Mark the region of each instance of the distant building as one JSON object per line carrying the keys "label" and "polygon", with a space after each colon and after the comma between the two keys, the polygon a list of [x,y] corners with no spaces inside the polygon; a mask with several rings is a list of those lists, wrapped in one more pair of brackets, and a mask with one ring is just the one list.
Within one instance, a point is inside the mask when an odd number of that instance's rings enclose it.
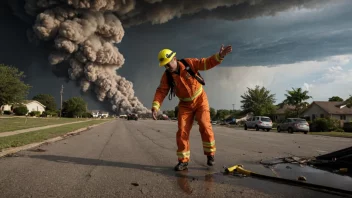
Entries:
{"label": "distant building", "polygon": [[101,117],[109,117],[109,113],[104,111],[96,110],[92,110],[90,111],[92,115],[94,118]]}
{"label": "distant building", "polygon": [[[28,113],[32,112],[33,111],[39,111],[41,115],[45,110],[46,106],[45,106],[41,103],[39,101],[33,100],[25,100],[20,103],[26,106],[29,112]],[[13,112],[13,108],[14,109],[16,105],[12,105],[8,104],[0,107],[0,110],[3,111],[9,111]]]}
{"label": "distant building", "polygon": [[91,111],[90,111],[94,119],[95,118],[99,117],[99,110],[93,110]]}
{"label": "distant building", "polygon": [[310,119],[309,120],[313,121],[317,118],[331,118],[339,120],[343,122],[352,120],[352,108],[348,108],[345,103],[346,102],[340,102],[320,101],[314,101],[303,113],[304,118],[305,117]]}
{"label": "distant building", "polygon": [[100,114],[98,114],[102,117],[109,117],[109,113],[104,111],[100,111]]}
{"label": "distant building", "polygon": [[274,122],[282,121],[282,120],[286,119],[286,113],[290,111],[294,111],[295,110],[295,106],[290,105],[286,104],[280,104],[276,106],[278,107],[278,108],[273,115],[273,118],[272,118]]}

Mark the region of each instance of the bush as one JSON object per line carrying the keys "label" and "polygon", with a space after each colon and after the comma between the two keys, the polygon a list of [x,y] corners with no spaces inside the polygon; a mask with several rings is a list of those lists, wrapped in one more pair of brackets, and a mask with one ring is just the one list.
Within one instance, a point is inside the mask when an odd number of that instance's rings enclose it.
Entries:
{"label": "bush", "polygon": [[312,122],[310,126],[311,126],[310,132],[311,131],[315,131],[319,132],[332,131],[336,130],[340,128],[339,121],[335,119],[327,118],[318,118]]}
{"label": "bush", "polygon": [[32,111],[28,114],[31,116],[34,116],[39,117],[41,113],[39,112],[41,111]]}
{"label": "bush", "polygon": [[6,115],[11,115],[13,113],[10,111],[4,111],[3,113]]}
{"label": "bush", "polygon": [[82,118],[92,118],[93,117],[91,113],[87,112],[82,114]]}
{"label": "bush", "polygon": [[16,115],[22,116],[27,114],[29,110],[28,109],[26,106],[19,106],[15,108],[13,109],[15,110],[13,110]]}
{"label": "bush", "polygon": [[48,110],[49,111],[45,111],[42,113],[42,117],[56,117],[58,115],[56,111],[52,111]]}
{"label": "bush", "polygon": [[273,122],[272,128],[277,128],[278,125],[277,122]]}
{"label": "bush", "polygon": [[352,132],[352,122],[346,122],[345,124],[344,122],[343,130],[346,132]]}
{"label": "bush", "polygon": [[345,131],[341,128],[338,128],[333,131],[337,132],[343,132]]}

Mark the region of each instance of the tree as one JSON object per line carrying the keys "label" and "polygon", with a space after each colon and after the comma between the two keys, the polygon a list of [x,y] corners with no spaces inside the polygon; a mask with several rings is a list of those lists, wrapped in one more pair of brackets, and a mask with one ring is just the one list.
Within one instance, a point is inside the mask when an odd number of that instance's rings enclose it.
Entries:
{"label": "tree", "polygon": [[218,120],[221,120],[226,119],[224,118],[228,116],[231,115],[231,110],[224,109],[221,109],[217,110],[215,118]]}
{"label": "tree", "polygon": [[340,102],[344,101],[341,97],[337,96],[334,96],[328,99],[330,100],[327,101],[333,101]]}
{"label": "tree", "polygon": [[276,94],[271,94],[269,90],[268,90],[264,87],[260,87],[257,85],[254,89],[248,88],[244,95],[240,95],[243,100],[241,100],[242,105],[243,113],[248,113],[253,112],[254,115],[266,115],[268,116],[275,112],[275,107],[274,103],[276,102],[275,95]]}
{"label": "tree", "polygon": [[285,94],[286,98],[283,103],[294,106],[294,111],[296,116],[299,117],[299,116],[304,110],[308,105],[307,101],[306,103],[305,101],[311,98],[313,98],[312,97],[308,95],[308,91],[306,90],[304,91],[303,92],[301,88],[294,89],[296,88],[292,88],[292,90],[287,90],[287,94]]}
{"label": "tree", "polygon": [[25,76],[23,72],[21,72],[16,68],[11,66],[7,66],[3,64],[0,64],[0,105],[18,103],[25,99],[27,97],[29,90],[32,87],[29,85],[24,83],[22,80]]}
{"label": "tree", "polygon": [[216,114],[216,112],[214,108],[210,107],[210,118],[213,119],[215,118]]}
{"label": "tree", "polygon": [[46,106],[46,111],[56,111],[57,106],[56,105],[55,99],[52,95],[46,94],[39,94],[35,96],[31,99],[39,101],[41,103]]}
{"label": "tree", "polygon": [[345,102],[347,107],[350,108],[352,107],[352,96],[350,95],[351,96],[347,99],[346,100]]}
{"label": "tree", "polygon": [[66,117],[81,117],[87,110],[87,103],[80,97],[73,97],[68,100],[64,102],[63,101],[63,105],[62,114]]}

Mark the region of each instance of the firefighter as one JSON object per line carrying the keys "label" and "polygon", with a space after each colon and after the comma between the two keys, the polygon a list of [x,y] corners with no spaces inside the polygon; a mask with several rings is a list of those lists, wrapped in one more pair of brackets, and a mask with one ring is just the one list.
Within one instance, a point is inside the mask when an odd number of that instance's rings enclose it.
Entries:
{"label": "firefighter", "polygon": [[[178,110],[178,129],[176,136],[178,163],[175,167],[175,171],[179,171],[187,169],[188,163],[190,159],[190,154],[189,137],[195,116],[198,123],[203,145],[203,151],[207,158],[207,165],[212,167],[215,163],[214,157],[216,149],[214,134],[212,129],[209,104],[206,92],[203,89],[202,83],[199,79],[200,75],[197,71],[203,71],[208,70],[220,64],[226,55],[232,51],[232,47],[222,45],[219,52],[207,58],[185,58],[183,62],[176,58],[176,52],[169,49],[164,49],[159,52],[158,57],[160,67],[165,67],[166,69],[160,80],[160,84],[156,90],[152,105],[152,115],[154,120],[156,120],[157,113],[161,106],[164,99],[167,95],[171,87],[175,95],[179,98]],[[172,77],[173,84],[170,84],[170,77]],[[191,75],[192,71],[195,75]],[[191,69],[191,74],[190,71],[186,69]]]}

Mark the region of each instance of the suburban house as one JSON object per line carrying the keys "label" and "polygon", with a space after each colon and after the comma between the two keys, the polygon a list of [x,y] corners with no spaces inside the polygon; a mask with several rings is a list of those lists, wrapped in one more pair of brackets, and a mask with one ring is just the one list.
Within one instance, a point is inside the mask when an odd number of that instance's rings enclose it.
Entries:
{"label": "suburban house", "polygon": [[273,118],[272,118],[274,122],[280,121],[285,119],[286,117],[286,111],[294,111],[295,107],[295,106],[284,104],[281,104],[277,105],[278,108],[274,114],[273,113]]}
{"label": "suburban house", "polygon": [[109,113],[104,111],[96,110],[92,110],[91,113],[94,118],[101,117],[108,117],[109,115]]}
{"label": "suburban house", "polygon": [[99,110],[92,110],[91,113],[94,119],[95,118],[99,117]]}
{"label": "suburban house", "polygon": [[303,112],[303,117],[305,117],[312,121],[316,119],[317,118],[331,118],[339,120],[343,122],[352,120],[352,108],[348,108],[344,102],[339,102],[319,101],[314,101],[308,108],[307,110]]}
{"label": "suburban house", "polygon": [[[45,106],[39,102],[35,100],[25,100],[21,103],[26,106],[29,112],[27,113],[29,113],[33,111],[39,111],[41,115],[45,110],[46,106]],[[13,109],[13,105],[4,105],[0,107],[0,110],[3,111],[11,111],[12,113]]]}
{"label": "suburban house", "polygon": [[101,111],[100,114],[101,117],[108,117],[109,115],[109,113],[104,111]]}

